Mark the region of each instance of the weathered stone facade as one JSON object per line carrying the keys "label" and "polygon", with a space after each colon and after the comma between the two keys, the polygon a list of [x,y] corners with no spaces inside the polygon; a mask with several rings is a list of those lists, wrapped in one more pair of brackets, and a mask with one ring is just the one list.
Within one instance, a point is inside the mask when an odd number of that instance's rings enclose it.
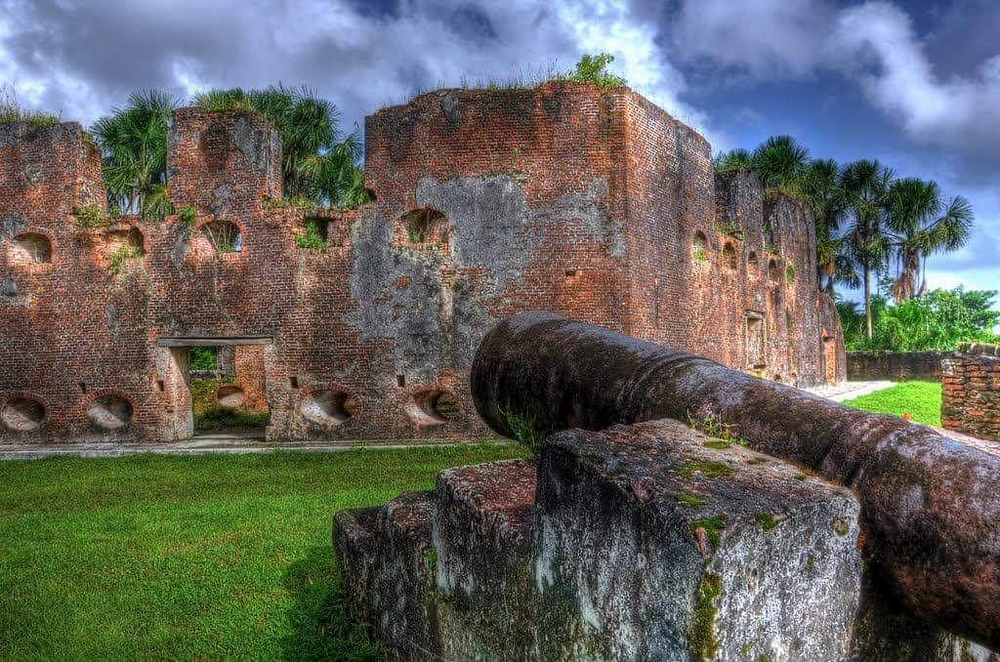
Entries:
{"label": "weathered stone facade", "polygon": [[[187,360],[191,345],[218,344],[259,348],[271,438],[401,439],[466,438],[487,432],[472,407],[467,377],[474,350],[487,329],[512,312],[543,308],[705,356],[768,378],[801,385],[844,379],[844,347],[835,308],[817,286],[812,218],[789,198],[766,199],[757,180],[746,172],[715,178],[706,140],[629,90],[605,91],[586,84],[551,83],[532,90],[442,90],[375,113],[366,122],[366,181],[376,200],[352,212],[306,211],[281,205],[281,135],[260,116],[236,112],[215,115],[192,107],[176,112],[169,139],[168,190],[177,214],[158,222],[131,217],[100,218],[104,208],[99,153],[77,123],[37,129],[23,124],[0,126],[0,396],[0,442],[177,440],[193,434]],[[310,219],[322,228],[328,247],[315,250],[296,246]]]}
{"label": "weathered stone facade", "polygon": [[942,394],[942,426],[947,429],[958,431],[980,438],[1000,441],[1000,345],[963,343],[957,352],[944,360]]}

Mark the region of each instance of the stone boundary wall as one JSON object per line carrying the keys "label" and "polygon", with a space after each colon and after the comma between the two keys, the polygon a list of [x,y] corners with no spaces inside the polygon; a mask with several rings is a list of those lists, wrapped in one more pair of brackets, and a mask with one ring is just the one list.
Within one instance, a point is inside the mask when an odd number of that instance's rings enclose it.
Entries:
{"label": "stone boundary wall", "polygon": [[933,350],[925,352],[847,352],[847,378],[854,381],[871,380],[889,380],[896,381],[917,380],[940,381],[942,377],[942,361],[952,353]]}
{"label": "stone boundary wall", "polygon": [[959,351],[944,361],[942,411],[942,424],[944,428],[961,432],[980,438],[1000,441],[1000,345],[967,343],[960,346]]}

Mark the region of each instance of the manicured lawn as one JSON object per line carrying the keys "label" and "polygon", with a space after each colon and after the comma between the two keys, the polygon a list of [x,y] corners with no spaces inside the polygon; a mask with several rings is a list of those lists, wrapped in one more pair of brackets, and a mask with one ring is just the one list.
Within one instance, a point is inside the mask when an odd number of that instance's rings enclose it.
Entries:
{"label": "manicured lawn", "polygon": [[940,382],[911,381],[902,383],[897,386],[844,402],[845,405],[872,412],[894,414],[902,416],[907,412],[911,415],[914,422],[940,427],[941,423],[941,412],[942,390]]}
{"label": "manicured lawn", "polygon": [[251,455],[149,456],[109,459],[66,458],[0,462],[0,658],[20,657],[74,659],[121,658],[313,658],[360,659],[373,656],[362,628],[345,613],[338,591],[339,574],[331,546],[331,520],[335,510],[383,503],[404,490],[429,488],[441,468],[516,456],[525,452],[516,446],[485,445],[403,450],[361,450],[323,454],[284,452]]}

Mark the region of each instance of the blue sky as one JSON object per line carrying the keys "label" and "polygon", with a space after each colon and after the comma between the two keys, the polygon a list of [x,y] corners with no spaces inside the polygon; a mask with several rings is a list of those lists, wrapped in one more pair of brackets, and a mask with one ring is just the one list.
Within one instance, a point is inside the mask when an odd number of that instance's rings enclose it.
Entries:
{"label": "blue sky", "polygon": [[961,252],[931,258],[927,269],[931,286],[1000,289],[1000,192],[996,176],[1000,160],[1000,4],[993,0],[950,2],[838,2],[831,0],[581,0],[573,2],[402,0],[367,2],[360,0],[148,0],[142,1],[0,0],[0,83],[12,85],[22,102],[88,124],[139,88],[158,87],[183,97],[208,87],[303,83],[338,103],[346,131],[383,104],[402,102],[417,92],[470,80],[529,75],[551,68],[568,69],[582,53],[608,51],[633,87],[704,133],[717,149],[753,146],[771,134],[796,135],[815,155],[837,159],[878,158],[902,175],[936,179],[947,196],[962,194],[973,203],[978,219],[975,239]]}

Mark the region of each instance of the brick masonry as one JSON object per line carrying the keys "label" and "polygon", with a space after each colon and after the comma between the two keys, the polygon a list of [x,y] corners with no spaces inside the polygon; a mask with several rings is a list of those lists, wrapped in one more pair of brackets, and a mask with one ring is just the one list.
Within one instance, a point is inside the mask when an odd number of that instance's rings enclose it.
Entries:
{"label": "brick masonry", "polygon": [[942,426],[947,429],[958,431],[980,438],[1000,441],[1000,345],[964,343],[960,346],[959,351],[945,359],[943,363],[943,373]]}
{"label": "brick masonry", "polygon": [[[271,412],[268,438],[418,439],[471,438],[487,432],[474,410],[468,388],[468,368],[481,337],[499,320],[521,310],[543,308],[705,356],[767,378],[806,386],[845,377],[844,346],[834,303],[818,290],[812,220],[804,207],[787,198],[768,199],[752,174],[713,175],[710,146],[701,136],[631,90],[600,90],[588,84],[549,83],[532,90],[440,90],[367,117],[365,178],[376,200],[352,212],[309,212],[270,203],[281,198],[281,136],[261,117],[241,112],[213,114],[189,107],[176,112],[169,140],[168,189],[178,214],[157,222],[117,216],[101,227],[83,227],[73,208],[104,205],[99,153],[76,122],[41,129],[19,124],[0,126],[0,261],[0,441],[177,440],[192,435],[186,345],[221,339],[255,351],[257,383]],[[310,216],[328,231],[326,249],[296,248]],[[112,252],[129,235],[145,252],[112,269]],[[233,252],[217,250],[238,233]]]}
{"label": "brick masonry", "polygon": [[925,352],[847,352],[847,379],[852,380],[890,380],[894,381],[917,380],[940,381],[942,377],[942,361],[951,355],[951,352],[929,351]]}

